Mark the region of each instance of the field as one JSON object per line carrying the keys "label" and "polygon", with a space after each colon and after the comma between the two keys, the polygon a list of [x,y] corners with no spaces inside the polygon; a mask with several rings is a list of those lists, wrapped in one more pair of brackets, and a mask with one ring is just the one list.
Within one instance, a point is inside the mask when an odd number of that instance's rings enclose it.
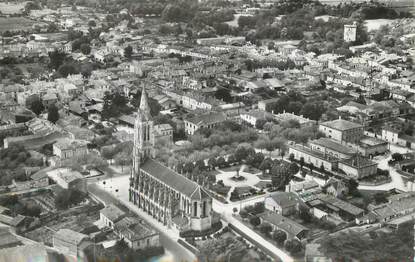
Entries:
{"label": "field", "polygon": [[0,2],[0,12],[3,14],[21,14],[24,9],[26,2],[12,3],[10,3]]}
{"label": "field", "polygon": [[7,18],[3,17],[0,17],[0,34],[1,32],[10,31],[17,31],[31,29],[33,24],[35,23],[35,21],[21,17],[11,17]]}

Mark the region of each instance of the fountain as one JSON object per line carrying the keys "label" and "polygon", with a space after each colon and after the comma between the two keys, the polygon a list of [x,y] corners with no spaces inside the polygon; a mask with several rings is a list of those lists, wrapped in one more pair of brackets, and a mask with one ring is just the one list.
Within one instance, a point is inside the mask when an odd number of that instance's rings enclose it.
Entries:
{"label": "fountain", "polygon": [[245,165],[242,165],[240,169],[238,170],[236,170],[236,175],[235,175],[229,178],[234,181],[235,181],[239,182],[237,181],[243,181],[247,179],[244,176],[240,175],[240,171],[241,173],[242,171],[245,167]]}

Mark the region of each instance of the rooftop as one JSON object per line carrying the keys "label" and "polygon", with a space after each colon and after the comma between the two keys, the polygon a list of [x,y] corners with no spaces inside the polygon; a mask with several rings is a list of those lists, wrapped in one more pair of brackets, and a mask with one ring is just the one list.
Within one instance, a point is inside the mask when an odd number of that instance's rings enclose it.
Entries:
{"label": "rooftop", "polygon": [[276,213],[272,212],[266,212],[264,213],[259,215],[260,218],[269,223],[285,231],[292,236],[296,236],[302,232],[304,231],[308,231],[309,229],[288,218]]}
{"label": "rooftop", "polygon": [[113,222],[115,222],[121,219],[122,219],[125,214],[124,212],[117,207],[113,205],[110,205],[100,210],[100,213],[106,217]]}
{"label": "rooftop", "polygon": [[212,113],[200,115],[195,116],[189,119],[186,119],[187,121],[192,123],[196,125],[207,124],[222,122],[226,120],[226,115],[221,112],[217,113]]}
{"label": "rooftop", "polygon": [[341,131],[344,131],[357,128],[362,128],[362,125],[349,121],[342,119],[336,119],[338,120],[329,121],[321,123],[319,124],[322,126],[327,126],[327,127]]}
{"label": "rooftop", "polygon": [[61,239],[66,241],[64,242],[70,243],[74,245],[77,245],[84,240],[88,238],[88,236],[84,234],[80,233],[77,232],[70,229],[60,229],[55,233],[53,237],[56,238]]}
{"label": "rooftop", "polygon": [[355,154],[355,150],[354,150],[351,148],[343,145],[331,139],[327,138],[321,138],[314,140],[310,141],[310,144],[313,144],[324,147],[331,150],[344,154],[348,155],[352,155]]}
{"label": "rooftop", "polygon": [[141,167],[142,170],[152,176],[156,179],[169,186],[175,190],[184,194],[192,199],[202,199],[209,196],[206,191],[202,188],[196,183],[179,174],[165,166],[156,161],[152,159],[147,159]]}

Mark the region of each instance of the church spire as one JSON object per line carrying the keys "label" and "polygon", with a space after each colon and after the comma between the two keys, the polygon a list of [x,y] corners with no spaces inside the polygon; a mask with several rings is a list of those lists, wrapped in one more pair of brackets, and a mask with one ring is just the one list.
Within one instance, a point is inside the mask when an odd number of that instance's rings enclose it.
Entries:
{"label": "church spire", "polygon": [[140,103],[139,110],[147,119],[150,119],[151,117],[150,107],[149,107],[147,95],[145,89],[145,88],[143,85],[142,91]]}

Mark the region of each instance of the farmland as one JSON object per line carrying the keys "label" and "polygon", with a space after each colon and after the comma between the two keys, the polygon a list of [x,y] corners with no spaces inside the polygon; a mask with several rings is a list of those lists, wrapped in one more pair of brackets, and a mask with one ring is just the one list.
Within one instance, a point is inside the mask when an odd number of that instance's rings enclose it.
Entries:
{"label": "farmland", "polygon": [[0,17],[0,33],[7,31],[16,31],[27,30],[31,28],[34,23],[37,23],[34,21],[26,18],[20,17],[7,17],[9,18],[4,17]]}

